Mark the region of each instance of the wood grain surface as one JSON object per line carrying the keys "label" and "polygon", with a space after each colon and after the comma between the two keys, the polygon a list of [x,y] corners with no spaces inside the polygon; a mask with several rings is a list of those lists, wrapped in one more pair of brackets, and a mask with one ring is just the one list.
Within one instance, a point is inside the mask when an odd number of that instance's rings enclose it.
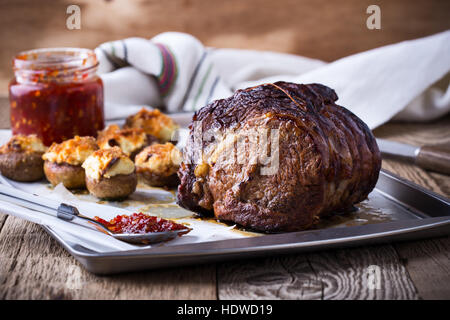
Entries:
{"label": "wood grain surface", "polygon": [[[347,249],[332,250],[305,254],[296,254],[189,267],[183,267],[100,277],[89,273],[45,232],[39,226],[0,213],[0,299],[450,299],[450,237]],[[418,145],[449,142],[450,137],[450,115],[440,120],[424,124],[402,123],[389,123],[375,130],[375,136]],[[450,196],[450,177],[425,171],[415,166],[394,160],[384,160],[382,167],[444,196]],[[368,286],[368,271],[371,266],[377,266],[380,271],[380,287]],[[0,126],[8,127],[6,118],[8,105],[5,99],[0,99]]]}
{"label": "wood grain surface", "polygon": [[[330,299],[334,300],[343,299],[418,299],[419,296],[405,267],[400,261],[395,249],[391,246],[374,246],[358,248],[323,252],[310,254],[292,255],[285,257],[270,258],[238,263],[227,263],[218,267],[218,282],[219,298],[224,299]],[[380,274],[381,282],[378,288],[368,285],[369,266],[376,266],[380,268]]]}
{"label": "wood grain surface", "polygon": [[[269,50],[297,54],[327,61],[331,61],[354,53],[405,40],[421,37],[450,29],[450,1],[446,0],[290,0],[265,1],[261,0],[174,0],[166,1],[144,0],[135,1],[123,0],[96,1],[86,0],[1,0],[0,5],[0,94],[6,94],[7,84],[12,76],[11,59],[17,52],[34,48],[64,46],[94,48],[103,42],[135,36],[150,38],[164,31],[177,31],[190,33],[209,46]],[[81,30],[68,30],[66,26],[66,7],[75,3],[81,6]],[[369,30],[366,25],[368,5],[378,5],[381,10],[381,30]]]}
{"label": "wood grain surface", "polygon": [[89,273],[40,227],[11,216],[1,215],[0,224],[0,299],[189,299],[194,297],[200,299],[216,299],[216,273],[214,265],[207,266],[185,267],[119,275],[111,277],[98,277]]}

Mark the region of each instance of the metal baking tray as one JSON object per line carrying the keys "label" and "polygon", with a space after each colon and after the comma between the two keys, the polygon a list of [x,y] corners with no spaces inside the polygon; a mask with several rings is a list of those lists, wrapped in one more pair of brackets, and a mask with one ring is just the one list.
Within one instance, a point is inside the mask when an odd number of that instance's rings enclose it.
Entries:
{"label": "metal baking tray", "polygon": [[382,170],[375,189],[369,196],[367,207],[377,210],[390,217],[388,222],[369,223],[364,225],[337,227],[328,227],[307,231],[266,235],[255,237],[235,239],[189,244],[155,247],[151,248],[103,253],[96,252],[69,241],[50,228],[43,227],[47,231],[89,271],[96,274],[109,274],[173,266],[214,262],[222,260],[240,259],[291,253],[295,253],[341,247],[346,247],[432,237],[445,235],[450,233],[450,200],[445,198],[401,178],[389,172]]}

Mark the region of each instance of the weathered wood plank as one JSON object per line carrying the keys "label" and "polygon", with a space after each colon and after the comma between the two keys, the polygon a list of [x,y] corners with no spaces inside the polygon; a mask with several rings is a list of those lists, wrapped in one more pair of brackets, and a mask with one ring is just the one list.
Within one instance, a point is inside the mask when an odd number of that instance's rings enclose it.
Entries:
{"label": "weathered wood plank", "polygon": [[438,184],[440,191],[435,191],[439,194],[441,190],[443,192],[440,194],[449,197],[450,197],[450,177],[446,175],[437,173],[428,173],[430,174],[430,178],[434,180],[436,184],[437,186]]}
{"label": "weathered wood plank", "polygon": [[383,245],[340,250],[335,250],[322,253],[315,253],[308,256],[311,265],[317,274],[322,283],[323,291],[323,299],[411,299],[419,299],[416,290],[406,270],[392,246],[388,245]]}
{"label": "weathered wood plank", "polygon": [[363,299],[415,299],[419,298],[413,283],[393,247],[389,245],[337,250],[316,253],[264,259],[236,263],[228,263],[218,266],[218,285],[219,299]]}
{"label": "weathered wood plank", "polygon": [[97,1],[79,0],[75,3],[81,6],[82,25],[80,30],[68,30],[65,26],[67,1],[42,0],[38,1],[2,0],[0,14],[0,35],[2,42],[0,53],[0,92],[6,92],[8,81],[12,78],[11,57],[19,51],[40,47],[73,46],[94,48],[102,42],[136,36],[149,38],[161,32],[171,30],[191,33],[208,46],[242,48],[293,53],[328,61],[383,45],[420,37],[446,30],[450,27],[448,16],[450,5],[448,1],[430,0],[411,1],[405,0],[390,1],[386,0],[376,0],[382,11],[382,30],[369,30],[366,25],[367,14],[366,9],[375,1],[365,0],[329,1],[325,0],[287,0],[269,1],[249,0],[245,1],[235,0],[222,1],[218,0],[174,0],[167,2],[146,0],[136,1],[117,0],[113,1]]}
{"label": "weathered wood plank", "polygon": [[2,96],[0,96],[0,129],[6,129],[10,128],[10,121],[9,112],[10,114],[9,107],[9,101],[8,97]]}
{"label": "weathered wood plank", "polygon": [[399,243],[395,244],[395,248],[406,266],[410,276],[416,287],[421,298],[426,299],[450,299],[450,237],[446,237],[405,243]]}
{"label": "weathered wood plank", "polygon": [[[420,297],[426,299],[450,299],[450,287],[444,284],[450,283],[450,237],[441,238],[395,244],[394,246],[397,251],[414,283]],[[450,142],[450,116],[445,117],[431,123],[421,124],[391,123],[374,130],[377,136],[408,143],[419,145],[445,143]],[[450,197],[450,178],[442,174],[425,171],[410,164],[393,160],[384,160],[383,168],[394,172],[424,187],[444,196]]]}
{"label": "weathered wood plank", "polygon": [[89,273],[45,232],[38,226],[13,217],[9,216],[0,234],[0,299],[194,299],[216,299],[215,265],[211,265],[177,268],[104,277],[99,277]]}
{"label": "weathered wood plank", "polygon": [[415,165],[398,161],[390,160],[383,160],[382,168],[392,172],[427,189],[431,190],[441,195],[448,196],[448,194],[444,191],[450,184],[449,182],[441,181],[435,179],[435,175],[433,175],[429,172],[415,166]]}
{"label": "weathered wood plank", "polygon": [[388,139],[420,146],[427,144],[436,144],[450,142],[450,115],[431,122],[423,123],[392,122],[375,129],[374,133],[376,137]]}
{"label": "weathered wood plank", "polygon": [[291,256],[267,258],[220,264],[218,266],[218,291],[219,299],[322,299],[322,282],[310,265],[306,255],[289,255]]}
{"label": "weathered wood plank", "polygon": [[5,222],[8,216],[9,215],[7,215],[0,213],[0,235],[1,233],[1,229],[2,229]]}

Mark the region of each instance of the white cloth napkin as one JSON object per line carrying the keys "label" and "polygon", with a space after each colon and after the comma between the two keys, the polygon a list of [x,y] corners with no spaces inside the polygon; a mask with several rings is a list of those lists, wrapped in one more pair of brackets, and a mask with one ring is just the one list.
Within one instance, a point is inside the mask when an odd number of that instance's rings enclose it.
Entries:
{"label": "white cloth napkin", "polygon": [[338,103],[346,107],[365,121],[372,129],[392,119],[419,121],[435,119],[450,111],[450,30],[432,36],[385,46],[343,58],[328,64],[324,62],[299,56],[271,52],[231,49],[221,49],[207,48],[191,35],[173,32],[163,33],[149,40],[141,38],[131,38],[102,44],[96,50],[100,63],[99,71],[105,84],[106,118],[111,119],[122,118],[137,111],[144,105],[163,108],[168,112],[195,111],[216,99],[228,97],[237,89],[280,80],[302,83],[318,82],[334,88],[339,97]]}

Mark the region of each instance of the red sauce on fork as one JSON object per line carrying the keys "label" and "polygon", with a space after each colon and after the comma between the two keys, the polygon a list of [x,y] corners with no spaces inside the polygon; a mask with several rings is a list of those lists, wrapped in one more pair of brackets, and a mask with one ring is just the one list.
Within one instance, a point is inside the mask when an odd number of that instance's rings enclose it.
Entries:
{"label": "red sauce on fork", "polygon": [[186,229],[186,232],[177,234],[180,236],[189,232],[189,228],[185,226],[166,219],[147,215],[143,213],[134,213],[130,215],[118,215],[109,221],[103,219],[96,216],[94,219],[104,225],[111,231],[117,233],[122,233],[139,234],[180,230]]}

